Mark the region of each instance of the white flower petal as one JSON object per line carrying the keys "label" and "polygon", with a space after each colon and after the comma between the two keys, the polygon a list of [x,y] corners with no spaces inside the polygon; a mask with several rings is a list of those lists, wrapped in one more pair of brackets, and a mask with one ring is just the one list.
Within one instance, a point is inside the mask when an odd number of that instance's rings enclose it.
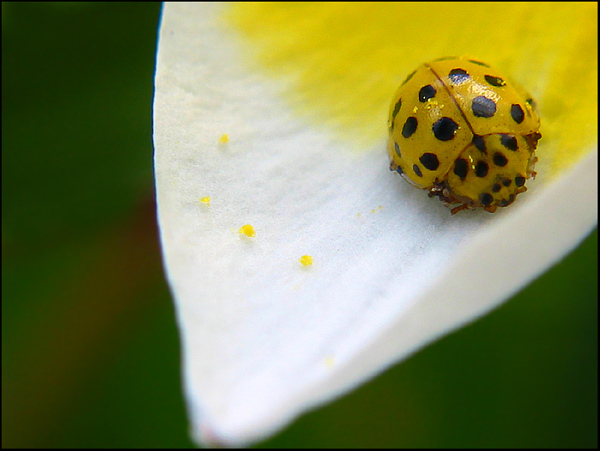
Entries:
{"label": "white flower petal", "polygon": [[[307,409],[343,393],[440,336],[489,311],[574,247],[597,222],[597,150],[560,179],[546,186],[536,184],[512,206],[497,213],[465,212],[452,217],[444,206],[394,177],[388,169],[384,140],[361,152],[326,129],[318,130],[292,114],[279,95],[288,86],[249,72],[235,41],[216,18],[222,5],[207,6],[199,12],[191,6],[165,5],[161,27],[155,95],[155,164],[160,227],[167,274],[176,300],[183,345],[186,390],[194,435],[200,440],[238,446],[266,437]],[[238,231],[245,224],[253,225],[256,235],[249,238]],[[298,260],[305,255],[313,256],[313,265],[303,266]]]}

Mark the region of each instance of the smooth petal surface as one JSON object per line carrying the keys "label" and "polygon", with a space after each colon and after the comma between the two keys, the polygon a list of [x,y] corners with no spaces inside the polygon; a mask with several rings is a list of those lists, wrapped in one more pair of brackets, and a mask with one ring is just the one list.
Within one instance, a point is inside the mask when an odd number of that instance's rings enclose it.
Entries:
{"label": "smooth petal surface", "polygon": [[[540,176],[513,206],[495,213],[465,212],[452,217],[446,207],[390,174],[385,153],[387,105],[397,82],[371,58],[374,78],[364,77],[369,66],[357,71],[329,72],[333,53],[340,68],[353,53],[340,48],[301,46],[293,18],[298,17],[304,29],[317,35],[327,13],[290,13],[289,9],[258,11],[267,32],[253,45],[252,12],[228,5],[164,5],[157,68],[154,122],[155,164],[159,217],[166,269],[177,305],[182,340],[186,389],[194,436],[202,441],[238,445],[266,437],[304,411],[354,387],[438,337],[489,311],[574,247],[597,222],[597,157],[595,124],[582,119],[567,131],[578,136],[577,149],[566,156],[558,148],[570,135],[562,129],[560,119],[581,116],[579,98],[572,98],[571,105],[554,89],[535,87],[543,122],[545,103],[550,117],[540,144]],[[468,53],[470,40],[439,47],[434,57],[450,53]],[[562,83],[553,62],[545,60],[545,86]],[[348,38],[365,51],[371,44],[367,28]],[[573,41],[562,37],[563,46],[554,55],[566,55]],[[401,80],[412,67],[403,62],[396,76]],[[349,79],[361,94],[359,102],[348,91]],[[289,43],[270,24],[289,32]],[[314,89],[320,80],[329,90]],[[519,67],[523,54],[514,50]]]}

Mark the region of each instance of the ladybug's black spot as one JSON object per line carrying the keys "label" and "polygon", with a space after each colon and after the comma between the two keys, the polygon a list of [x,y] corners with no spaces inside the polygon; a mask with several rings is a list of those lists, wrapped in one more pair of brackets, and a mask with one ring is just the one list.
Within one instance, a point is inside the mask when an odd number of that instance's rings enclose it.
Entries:
{"label": "ladybug's black spot", "polygon": [[486,147],[485,142],[483,137],[479,135],[474,135],[473,138],[472,142],[476,147],[479,150],[483,153],[487,153],[486,151]]}
{"label": "ladybug's black spot", "polygon": [[419,167],[415,164],[413,166],[413,170],[416,175],[420,177],[422,177],[422,173]]}
{"label": "ladybug's black spot", "polygon": [[485,177],[488,173],[489,167],[487,163],[483,161],[479,161],[476,166],[475,170],[476,176],[481,178]]}
{"label": "ladybug's black spot", "polygon": [[483,206],[490,206],[493,201],[493,197],[491,194],[487,193],[482,193],[480,197],[480,201]]}
{"label": "ladybug's black spot", "polygon": [[468,60],[468,61],[477,65],[483,66],[486,67],[490,68],[488,67],[491,67],[487,64],[476,60]]}
{"label": "ladybug's black spot", "polygon": [[431,171],[432,171],[436,170],[439,166],[439,161],[436,155],[432,153],[424,153],[419,159],[423,166],[427,169]]}
{"label": "ladybug's black spot", "polygon": [[531,98],[527,98],[526,101],[534,110],[536,108],[536,104],[534,100]]}
{"label": "ladybug's black spot", "polygon": [[497,183],[492,186],[492,191],[495,193],[499,192],[501,189],[502,188],[500,184]]}
{"label": "ladybug's black spot", "polygon": [[396,169],[396,170],[398,173],[398,174],[402,175],[403,173],[403,171],[399,165]]}
{"label": "ladybug's black spot", "polygon": [[401,85],[402,86],[406,84],[414,75],[416,73],[416,69],[415,71],[411,72],[404,81]]}
{"label": "ladybug's black spot", "polygon": [[496,109],[496,103],[492,100],[484,96],[477,96],[472,101],[472,111],[475,116],[480,117],[489,118],[495,115]]}
{"label": "ladybug's black spot", "polygon": [[417,121],[416,117],[410,116],[406,121],[403,127],[402,134],[404,138],[409,138],[416,131],[417,127]]}
{"label": "ladybug's black spot", "polygon": [[430,85],[426,85],[421,88],[419,92],[419,101],[421,102],[425,102],[434,97],[436,93],[436,91],[434,87]]}
{"label": "ladybug's black spot", "polygon": [[505,207],[511,204],[515,199],[515,195],[513,194],[512,193],[509,197],[509,199],[504,199],[500,201],[499,206],[504,207]]}
{"label": "ladybug's black spot", "polygon": [[509,179],[504,179],[502,182],[502,184],[506,187],[511,186],[509,185],[513,182]]}
{"label": "ladybug's black spot", "polygon": [[454,172],[454,174],[458,176],[462,181],[466,178],[468,170],[468,165],[466,160],[461,158],[460,158],[455,161]]}
{"label": "ladybug's black spot", "polygon": [[400,99],[399,98],[395,105],[392,115],[392,123],[391,125],[392,129],[393,129],[396,116],[401,108],[402,100]]}
{"label": "ladybug's black spot", "polygon": [[500,77],[489,75],[485,75],[485,80],[491,85],[497,87],[501,87],[506,85],[506,82]]}
{"label": "ladybug's black spot", "polygon": [[456,68],[451,70],[448,76],[453,83],[455,84],[459,84],[465,81],[470,78],[469,74],[463,69],[459,68]]}
{"label": "ladybug's black spot", "polygon": [[501,153],[500,152],[496,152],[493,157],[494,164],[501,167],[505,166],[508,162],[507,158]]}
{"label": "ladybug's black spot", "polygon": [[395,151],[398,156],[398,157],[402,158],[400,148],[397,142],[394,142],[394,145]]}
{"label": "ladybug's black spot", "polygon": [[524,112],[522,108],[519,104],[513,104],[511,107],[511,115],[514,121],[518,124],[522,123],[524,119]]}
{"label": "ladybug's black spot", "polygon": [[450,118],[446,117],[443,117],[437,121],[433,125],[432,130],[436,138],[441,141],[447,141],[453,139],[458,128],[458,124]]}
{"label": "ladybug's black spot", "polygon": [[516,151],[518,148],[516,137],[504,134],[503,133],[500,137],[501,144],[508,149],[514,151]]}
{"label": "ladybug's black spot", "polygon": [[518,176],[516,177],[515,178],[515,185],[518,187],[522,187],[525,183],[526,179],[524,178],[526,177]]}

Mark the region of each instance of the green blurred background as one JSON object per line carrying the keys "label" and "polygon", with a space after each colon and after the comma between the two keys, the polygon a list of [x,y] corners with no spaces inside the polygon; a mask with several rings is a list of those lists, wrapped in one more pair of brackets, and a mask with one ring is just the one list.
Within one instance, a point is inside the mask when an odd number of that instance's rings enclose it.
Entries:
{"label": "green blurred background", "polygon": [[[160,5],[116,3],[50,4],[2,3],[2,447],[94,448],[99,447],[191,447],[180,380],[178,335],[171,300],[162,272],[155,218],[152,164],[151,115],[154,61]],[[597,323],[597,230],[579,248],[494,313],[427,348],[341,400],[308,414],[260,447],[597,447],[598,394]]]}

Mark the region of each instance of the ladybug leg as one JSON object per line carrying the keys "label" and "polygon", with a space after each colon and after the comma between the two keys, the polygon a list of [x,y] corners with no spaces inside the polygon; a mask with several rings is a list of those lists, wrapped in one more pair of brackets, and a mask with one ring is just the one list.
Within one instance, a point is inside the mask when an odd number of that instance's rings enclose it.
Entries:
{"label": "ladybug leg", "polygon": [[451,214],[454,215],[460,211],[463,210],[468,209],[468,204],[466,203],[464,203],[460,205],[451,209]]}
{"label": "ladybug leg", "polygon": [[538,160],[538,158],[537,156],[533,156],[535,157],[530,161],[528,169],[528,175],[533,178],[535,179],[537,173],[534,169],[534,167]]}
{"label": "ladybug leg", "polygon": [[523,193],[527,191],[527,187],[526,186],[522,186],[524,187],[520,187],[517,191],[517,194],[519,194]]}
{"label": "ladybug leg", "polygon": [[537,132],[526,136],[526,139],[531,149],[535,149],[539,140],[543,136],[539,133]]}

